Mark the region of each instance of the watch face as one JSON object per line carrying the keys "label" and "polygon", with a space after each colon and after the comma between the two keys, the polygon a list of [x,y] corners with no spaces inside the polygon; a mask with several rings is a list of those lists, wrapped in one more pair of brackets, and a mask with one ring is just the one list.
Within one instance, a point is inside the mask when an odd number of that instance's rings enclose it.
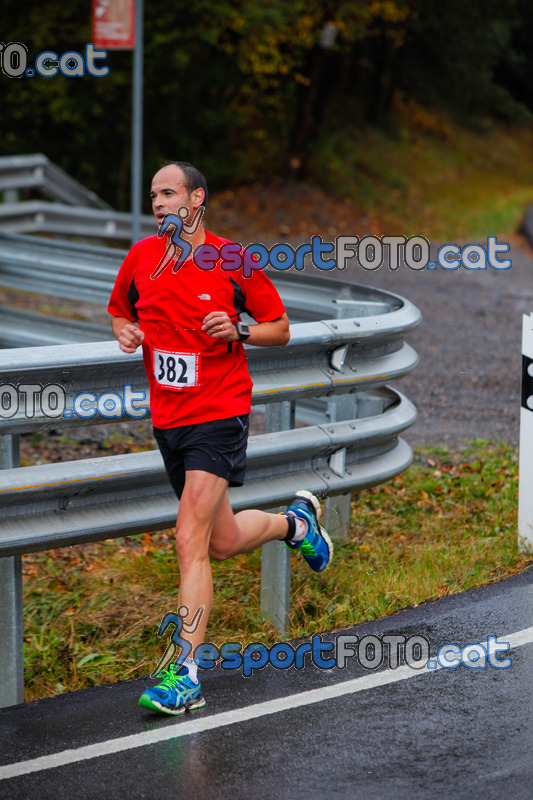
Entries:
{"label": "watch face", "polygon": [[249,327],[246,323],[238,322],[236,326],[239,336],[239,341],[244,341],[250,336],[250,332]]}

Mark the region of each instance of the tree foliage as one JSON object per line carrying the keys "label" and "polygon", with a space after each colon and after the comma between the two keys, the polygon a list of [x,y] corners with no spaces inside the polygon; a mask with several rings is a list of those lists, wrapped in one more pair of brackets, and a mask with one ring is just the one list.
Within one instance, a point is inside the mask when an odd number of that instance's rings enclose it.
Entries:
{"label": "tree foliage", "polygon": [[[532,13],[528,0],[447,0],[294,0],[198,0],[194,2],[153,0],[145,6],[144,165],[146,182],[162,160],[177,158],[194,161],[207,173],[212,187],[304,173],[308,144],[322,124],[384,124],[398,95],[469,116],[484,114],[509,121],[526,119],[533,104],[531,81],[532,58],[524,25],[531,29]],[[110,75],[104,78],[39,77],[12,79],[0,74],[2,106],[1,153],[6,154],[42,152],[117,207],[128,208],[131,147],[131,52],[109,52]],[[68,5],[55,0],[24,7],[12,0],[4,0],[4,41],[24,42],[32,59],[43,49],[83,51],[90,37],[90,0],[73,0]]]}

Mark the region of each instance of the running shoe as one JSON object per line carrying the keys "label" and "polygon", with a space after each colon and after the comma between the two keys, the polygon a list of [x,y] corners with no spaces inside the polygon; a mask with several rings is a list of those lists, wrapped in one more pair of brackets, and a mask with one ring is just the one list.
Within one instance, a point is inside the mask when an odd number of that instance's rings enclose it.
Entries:
{"label": "running shoe", "polygon": [[191,711],[205,706],[205,700],[201,693],[200,683],[194,683],[190,678],[186,667],[177,668],[172,663],[169,668],[160,674],[163,679],[158,685],[145,691],[139,699],[139,705],[148,709],[172,715],[179,715],[187,711]]}
{"label": "running shoe", "polygon": [[312,569],[317,572],[322,572],[329,564],[333,556],[333,546],[329,534],[319,525],[319,518],[321,511],[318,500],[310,491],[300,490],[295,495],[293,500],[284,513],[286,516],[292,515],[304,520],[307,524],[307,531],[301,543],[295,546],[300,550],[304,558]]}

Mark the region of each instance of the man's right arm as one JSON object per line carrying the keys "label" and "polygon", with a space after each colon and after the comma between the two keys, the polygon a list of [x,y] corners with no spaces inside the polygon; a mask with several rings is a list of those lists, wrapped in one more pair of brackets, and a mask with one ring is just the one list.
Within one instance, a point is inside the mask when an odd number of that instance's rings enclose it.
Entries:
{"label": "man's right arm", "polygon": [[134,353],[144,340],[144,332],[140,330],[138,323],[132,322],[126,318],[122,317],[112,316],[112,327],[113,333],[119,344],[121,351],[128,353]]}

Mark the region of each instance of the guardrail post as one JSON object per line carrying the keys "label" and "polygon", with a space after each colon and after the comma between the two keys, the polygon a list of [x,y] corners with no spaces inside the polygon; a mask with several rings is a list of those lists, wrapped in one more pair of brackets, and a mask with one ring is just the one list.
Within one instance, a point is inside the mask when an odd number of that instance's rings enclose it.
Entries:
{"label": "guardrail post", "polygon": [[[0,708],[24,702],[23,649],[22,598],[22,571],[21,556],[0,557]],[[8,469],[20,465],[18,436],[1,436],[0,441],[0,469]]]}
{"label": "guardrail post", "polygon": [[333,497],[327,497],[324,503],[324,513],[323,526],[331,537],[341,541],[348,541],[348,535],[351,519],[351,494],[346,494]]}
{"label": "guardrail post", "polygon": [[20,198],[18,189],[10,188],[12,189],[5,189],[3,193],[4,197],[4,203],[9,204],[13,203],[18,203]]}
{"label": "guardrail post", "polygon": [[[271,621],[281,634],[285,633],[289,624],[290,594],[290,567],[291,551],[281,542],[273,541],[262,546],[261,585],[261,600],[260,605],[262,616]],[[286,401],[279,403],[266,405],[265,433],[294,428],[294,402]]]}
{"label": "guardrail post", "polygon": [[[324,516],[323,525],[331,537],[341,541],[347,541],[351,518],[351,493],[326,497],[324,504]],[[357,411],[357,403],[355,395],[349,394],[328,400],[327,414],[328,422],[335,422],[355,418]]]}
{"label": "guardrail post", "polygon": [[[324,504],[324,526],[332,538],[347,542],[351,518],[351,493],[331,497],[327,497]],[[349,394],[328,399],[327,414],[328,422],[335,422],[348,419],[355,419],[357,415],[357,403],[356,394]],[[355,303],[350,300],[336,300],[336,318],[341,319],[353,316]],[[346,353],[340,348],[332,356],[330,363],[332,369],[342,372],[344,371],[344,360]],[[334,358],[335,354],[339,354],[339,358]]]}

